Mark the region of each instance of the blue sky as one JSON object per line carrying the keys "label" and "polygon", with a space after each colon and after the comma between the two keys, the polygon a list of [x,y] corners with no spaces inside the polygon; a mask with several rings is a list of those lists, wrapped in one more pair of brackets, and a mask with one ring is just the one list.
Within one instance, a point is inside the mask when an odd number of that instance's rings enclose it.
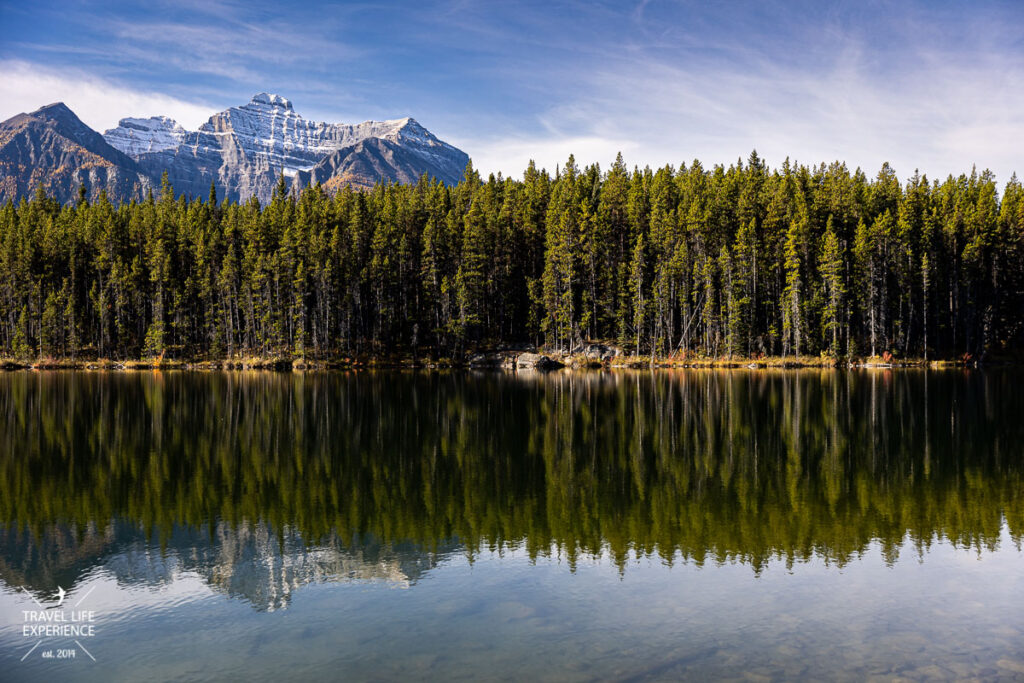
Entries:
{"label": "blue sky", "polygon": [[706,165],[732,162],[756,148],[775,167],[787,156],[808,164],[840,159],[873,175],[886,160],[905,178],[918,168],[932,177],[989,167],[1003,183],[1014,170],[1024,173],[1024,2],[721,2],[486,2],[237,2],[218,0],[127,2],[0,2],[0,119],[62,99],[89,124],[102,130],[122,116],[170,115],[192,129],[214,112],[244,102],[263,89],[287,96],[307,119],[352,122],[410,115],[472,156],[480,170],[519,176],[530,158],[551,169],[574,151],[579,162],[608,164],[620,150],[631,165],[675,165],[698,158]]}

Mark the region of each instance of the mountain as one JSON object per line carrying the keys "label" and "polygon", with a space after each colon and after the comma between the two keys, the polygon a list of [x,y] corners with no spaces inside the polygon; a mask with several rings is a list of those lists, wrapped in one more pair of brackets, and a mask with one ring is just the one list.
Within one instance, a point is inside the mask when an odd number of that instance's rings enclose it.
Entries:
{"label": "mountain", "polygon": [[65,201],[77,196],[79,186],[83,186],[91,197],[104,190],[113,197],[127,198],[144,194],[153,184],[151,176],[142,171],[131,158],[112,146],[98,133],[87,126],[64,103],[55,103],[41,108],[29,114],[20,114],[0,124],[0,199],[13,199],[32,194],[40,185],[48,193]]}
{"label": "mountain", "polygon": [[390,137],[370,137],[354,145],[337,150],[309,170],[301,170],[297,173],[295,184],[301,187],[319,183],[329,190],[346,185],[361,187],[371,186],[378,180],[391,181],[399,183],[415,183],[422,172],[451,184],[457,183],[464,173],[466,156],[458,150],[443,143],[447,149],[438,150],[436,154],[427,154],[427,149],[406,145]]}
{"label": "mountain", "polygon": [[448,184],[456,184],[462,179],[469,157],[462,151],[438,139],[411,117],[397,120],[378,122],[366,122],[353,127],[348,139],[352,141],[332,152],[311,168],[297,170],[295,185],[302,187],[319,182],[329,189],[347,185],[370,186],[379,181],[391,181],[399,183],[415,183],[423,172]]}
{"label": "mountain", "polygon": [[[469,159],[465,153],[437,138],[411,118],[355,124],[330,123],[307,120],[295,112],[291,102],[278,94],[258,93],[247,104],[216,113],[196,131],[186,131],[166,116],[147,119],[122,119],[118,127],[104,132],[105,140],[134,160],[155,178],[166,169],[175,189],[197,196],[205,196],[212,180],[224,197],[243,201],[254,195],[264,203],[269,200],[281,172],[299,189],[314,181],[335,188],[345,185],[370,186],[382,180],[414,183],[424,172],[446,183],[458,183]],[[385,141],[388,153],[381,152],[371,163],[362,144],[369,142],[372,148]]]}
{"label": "mountain", "polygon": [[147,119],[135,118],[124,118],[120,120],[118,128],[107,130],[104,136],[108,143],[128,155],[137,156],[142,154],[162,151],[179,147],[187,131],[167,116],[155,116]]}
{"label": "mountain", "polygon": [[336,533],[310,540],[291,527],[273,528],[269,524],[243,521],[239,523],[212,522],[206,529],[175,524],[156,542],[144,525],[116,518],[102,524],[89,523],[73,528],[59,523],[35,530],[0,523],[0,588],[21,587],[40,600],[51,600],[60,586],[71,592],[99,573],[113,577],[120,587],[145,586],[156,588],[167,587],[184,575],[197,576],[215,591],[246,602],[259,611],[273,611],[289,607],[292,592],[312,583],[385,583],[395,587],[410,587],[464,549],[457,539],[444,539],[427,549],[411,542],[383,542],[368,534],[340,538]]}
{"label": "mountain", "polygon": [[246,104],[219,112],[193,132],[185,129],[169,117],[125,118],[102,135],[86,126],[63,104],[50,105],[30,114],[21,114],[0,124],[0,201],[33,193],[38,184],[65,203],[75,197],[81,184],[93,198],[102,188],[115,200],[142,199],[151,188],[158,188],[164,171],[177,192],[205,198],[213,182],[220,197],[243,201],[253,196],[267,203],[282,172],[295,190],[317,182],[332,190],[347,185],[365,188],[383,180],[409,184],[425,174],[451,185],[460,181],[469,158],[464,152],[442,141],[411,118],[350,124],[310,121],[295,112],[290,100],[275,94],[259,93]]}

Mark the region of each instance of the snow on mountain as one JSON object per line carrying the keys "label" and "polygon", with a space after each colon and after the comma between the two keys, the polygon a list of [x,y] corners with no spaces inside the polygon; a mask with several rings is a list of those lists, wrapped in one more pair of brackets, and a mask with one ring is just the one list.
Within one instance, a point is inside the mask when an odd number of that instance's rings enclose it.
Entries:
{"label": "snow on mountain", "polygon": [[264,162],[268,167],[291,174],[298,170],[309,169],[325,156],[343,146],[344,133],[333,124],[309,121],[294,111],[290,101],[278,95],[267,93],[259,93],[243,106],[231,108],[214,116],[199,128],[196,142],[206,147],[219,147],[223,144],[218,138],[211,139],[201,134],[207,133],[217,136],[231,135],[234,139],[249,162]]}
{"label": "snow on mountain", "polygon": [[[167,170],[172,183],[180,190],[199,195],[213,182],[223,188],[228,196],[243,199],[256,195],[262,202],[269,198],[278,174],[295,178],[299,172],[313,171],[320,164],[327,163],[330,168],[340,167],[336,154],[375,138],[389,141],[411,155],[401,154],[403,168],[389,169],[379,178],[360,178],[359,183],[370,184],[382,178],[415,178],[425,172],[449,183],[459,181],[468,158],[462,151],[441,141],[411,118],[348,124],[310,121],[295,112],[291,102],[280,95],[264,92],[254,95],[248,103],[215,114],[195,131],[186,131],[166,117],[122,119],[118,127],[107,131],[103,136],[109,144],[128,155],[155,174]],[[323,172],[302,176],[321,178]]]}
{"label": "snow on mountain", "polygon": [[[367,185],[383,179],[415,179],[425,172],[445,182],[458,182],[469,158],[463,152],[441,140],[411,118],[350,124],[309,121],[294,111],[291,100],[275,93],[259,92],[246,103],[215,114],[197,130],[186,131],[170,118],[122,119],[119,126],[103,133],[105,140],[157,177],[166,170],[173,186],[194,196],[202,196],[213,181],[228,198],[244,200],[254,196],[265,202],[269,198],[278,175],[282,173],[298,181],[326,181],[334,178],[336,169],[346,168],[350,182]],[[358,143],[375,139],[386,140],[402,153],[388,162],[344,161],[345,155],[365,155],[367,149]],[[368,168],[364,175],[352,174],[352,168]]]}
{"label": "snow on mountain", "polygon": [[114,201],[142,200],[152,188],[158,188],[164,172],[177,193],[193,197],[207,197],[212,184],[220,197],[242,202],[255,197],[261,202],[269,201],[281,173],[289,177],[294,191],[318,183],[332,191],[344,186],[369,187],[381,182],[414,183],[424,175],[452,185],[460,181],[469,158],[465,153],[437,138],[412,118],[347,124],[310,121],[295,112],[291,102],[278,94],[258,93],[247,103],[215,114],[197,130],[188,131],[167,116],[121,118],[119,125],[101,135],[87,126],[62,103],[45,106],[30,114],[20,114],[0,124],[0,201],[27,196],[41,183],[62,202],[74,201],[81,185],[93,199],[103,190]]}
{"label": "snow on mountain", "polygon": [[250,104],[255,105],[268,105],[272,107],[281,107],[289,110],[293,109],[291,101],[281,96],[274,94],[263,92],[255,95],[251,100]]}
{"label": "snow on mountain", "polygon": [[103,135],[108,144],[130,156],[176,148],[181,144],[186,132],[176,121],[165,116],[155,116],[146,119],[138,118],[122,118],[117,128],[106,130]]}
{"label": "snow on mountain", "polygon": [[290,101],[279,95],[259,92],[245,105],[230,108],[213,116],[196,131],[187,131],[169,117],[123,118],[118,127],[105,131],[104,137],[112,146],[133,157],[151,153],[173,150],[181,146],[196,148],[195,156],[202,156],[223,146],[221,136],[232,136],[249,162],[263,161],[270,168],[292,175],[299,170],[309,170],[331,153],[370,138],[381,138],[416,147],[426,156],[436,156],[431,152],[455,149],[439,140],[411,118],[380,121],[368,121],[357,124],[336,124],[307,120],[295,112]]}
{"label": "snow on mountain", "polygon": [[[440,140],[410,117],[393,121],[382,122],[393,127],[392,131],[382,135],[376,135],[372,137],[381,137],[397,143],[426,158],[433,163],[448,164],[453,155],[464,155],[461,151],[451,145]],[[461,166],[454,170],[460,175],[464,169],[465,161]],[[459,181],[456,176],[454,182]]]}

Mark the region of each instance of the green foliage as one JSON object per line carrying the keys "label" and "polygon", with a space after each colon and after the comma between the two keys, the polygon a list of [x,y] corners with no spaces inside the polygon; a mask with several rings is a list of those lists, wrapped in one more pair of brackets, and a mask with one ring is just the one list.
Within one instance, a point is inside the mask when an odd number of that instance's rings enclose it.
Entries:
{"label": "green foliage", "polygon": [[553,349],[574,350],[586,339],[617,339],[637,353],[664,356],[683,351],[709,355],[889,353],[954,357],[1020,350],[1024,340],[1024,193],[1014,177],[1000,197],[988,172],[933,182],[916,174],[902,187],[887,164],[873,181],[839,163],[813,168],[784,165],[772,172],[754,152],[746,162],[706,169],[697,160],[688,166],[629,170],[620,156],[607,172],[569,160],[554,178],[531,163],[521,180],[479,176],[470,165],[462,182],[452,188],[431,181],[328,193],[315,186],[294,197],[280,181],[270,203],[218,203],[214,190],[205,200],[177,197],[165,177],[158,197],[114,207],[104,196],[62,207],[39,190],[32,199],[0,206],[0,355],[133,358],[167,353],[194,359],[257,354],[325,358],[356,353],[448,356],[495,344],[542,343]]}
{"label": "green foliage", "polygon": [[833,226],[833,219],[830,215],[827,223],[826,230],[821,243],[820,268],[824,289],[825,305],[822,317],[824,337],[831,355],[838,356],[840,348],[840,334],[842,330],[843,309],[845,293],[843,251]]}

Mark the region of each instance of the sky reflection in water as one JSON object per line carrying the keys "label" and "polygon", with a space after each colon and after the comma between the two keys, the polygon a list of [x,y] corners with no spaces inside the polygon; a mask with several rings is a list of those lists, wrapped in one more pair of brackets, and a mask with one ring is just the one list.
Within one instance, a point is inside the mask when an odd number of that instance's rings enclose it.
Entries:
{"label": "sky reflection in water", "polygon": [[[132,679],[144,670],[163,678],[430,678],[651,679],[706,676],[943,678],[1024,676],[1024,583],[1021,570],[1023,410],[1013,372],[761,372],[534,375],[323,374],[319,375],[14,373],[0,377],[2,498],[0,502],[0,664],[19,681],[61,675],[84,680]],[[25,659],[21,611],[34,605],[21,586],[49,605],[61,585],[97,611],[97,636],[85,644],[98,661]]]}

